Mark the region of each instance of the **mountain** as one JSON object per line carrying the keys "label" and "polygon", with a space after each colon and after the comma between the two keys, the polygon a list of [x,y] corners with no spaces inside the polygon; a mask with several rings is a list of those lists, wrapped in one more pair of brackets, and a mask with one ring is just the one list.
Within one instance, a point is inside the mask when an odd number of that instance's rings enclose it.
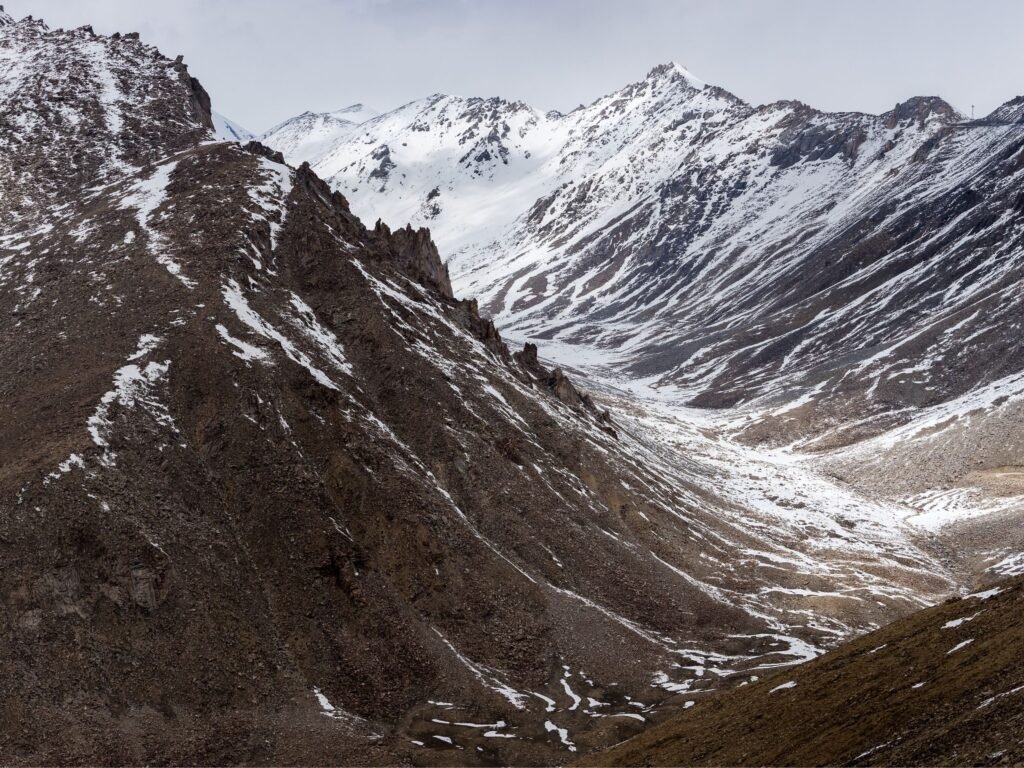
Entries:
{"label": "mountain", "polygon": [[330,113],[334,117],[346,120],[357,125],[360,125],[379,116],[380,112],[374,108],[361,103],[356,103]]}
{"label": "mountain", "polygon": [[241,143],[245,143],[256,138],[254,134],[222,115],[214,111],[212,117],[214,124],[214,132],[217,139],[224,141],[237,141]]}
{"label": "mountain", "polygon": [[967,120],[938,97],[913,97],[883,114],[825,113],[791,100],[756,107],[670,63],[653,68],[644,79],[566,114],[539,111],[521,102],[436,95],[379,116],[310,163],[364,215],[428,225],[448,261],[455,290],[475,297],[509,338],[539,343],[549,359],[595,390],[614,393],[628,407],[671,409],[685,421],[697,418],[723,440],[748,445],[904,511],[898,514],[929,536],[940,534],[969,572],[978,573],[1024,551],[1019,523],[1024,507],[1024,432],[1024,348],[1019,341],[1024,292],[1024,99],[1014,99],[981,120]]}
{"label": "mountain", "polygon": [[904,421],[919,407],[937,404],[1015,374],[1024,367],[1014,326],[1021,312],[1020,182],[1024,156],[1021,101],[1012,101],[983,120],[967,121],[939,97],[913,98],[880,115],[821,112],[794,101],[755,107],[671,64],[654,68],[646,78],[567,114],[540,112],[518,101],[433,96],[379,117],[310,163],[363,214],[429,226],[449,261],[456,290],[472,295],[515,338],[559,341],[577,352],[562,363],[596,358],[630,378],[649,377],[699,406],[771,408],[799,402],[777,433],[813,444],[851,443]]}
{"label": "mountain", "polygon": [[473,300],[459,300],[428,230],[364,225],[308,164],[295,168],[259,142],[216,141],[211,99],[180,58],[168,59],[134,35],[98,36],[88,27],[63,31],[1,14],[0,24],[0,281],[0,595],[0,762],[13,763],[550,763],[611,744],[680,709],[680,693],[730,688],[751,675],[800,662],[987,577],[901,522],[907,511],[729,440],[685,411],[603,390],[594,399],[528,344],[513,354]]}
{"label": "mountain", "polygon": [[585,762],[596,765],[1017,765],[1024,761],[1024,744],[1020,737],[1024,720],[1024,668],[1019,651],[1024,643],[1024,579],[1019,578],[909,617],[797,669],[754,680],[742,688],[704,700],[679,718],[657,726],[608,752],[590,756]]}
{"label": "mountain", "polygon": [[354,104],[334,112],[322,113],[305,112],[270,129],[260,137],[261,141],[281,151],[288,163],[296,165],[312,160],[331,150],[336,144],[355,133],[360,125],[378,116],[378,112],[362,104]]}

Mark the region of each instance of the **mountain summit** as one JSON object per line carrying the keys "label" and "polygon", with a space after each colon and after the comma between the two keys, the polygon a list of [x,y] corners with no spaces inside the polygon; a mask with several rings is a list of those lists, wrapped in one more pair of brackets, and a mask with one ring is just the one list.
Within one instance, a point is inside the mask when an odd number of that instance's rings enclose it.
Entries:
{"label": "mountain summit", "polygon": [[706,86],[705,82],[694,75],[687,69],[683,66],[673,61],[664,64],[658,65],[652,68],[647,76],[648,81],[665,77],[672,79],[681,79],[695,89],[700,90]]}
{"label": "mountain summit", "polygon": [[380,112],[361,103],[356,103],[330,113],[334,116],[346,119],[358,125],[376,117],[379,116]]}
{"label": "mountain summit", "polygon": [[354,104],[336,111],[324,113],[305,112],[270,129],[260,137],[262,141],[282,152],[289,162],[297,165],[319,157],[353,134],[361,124],[376,117],[379,113],[363,104]]}

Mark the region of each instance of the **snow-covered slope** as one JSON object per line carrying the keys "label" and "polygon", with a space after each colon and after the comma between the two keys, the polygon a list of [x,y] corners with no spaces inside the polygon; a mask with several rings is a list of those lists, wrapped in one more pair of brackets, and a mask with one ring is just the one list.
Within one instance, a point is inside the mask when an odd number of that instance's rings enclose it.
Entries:
{"label": "snow-covered slope", "polygon": [[381,114],[377,109],[362,103],[356,103],[330,113],[334,117],[348,121],[356,125],[362,124],[377,117]]}
{"label": "snow-covered slope", "polygon": [[[437,95],[403,106],[363,126],[346,141],[317,159],[313,165],[368,213],[379,211],[396,218],[428,221],[456,265],[463,250],[484,246],[573,173],[584,175],[605,163],[623,164],[629,141],[645,142],[650,116],[670,122],[692,99],[703,109],[727,108],[739,101],[716,89],[703,90],[703,84],[676,64],[656,68],[645,81],[567,115],[539,112],[523,102]],[[612,121],[621,139],[613,143],[596,133],[596,124],[612,130],[611,116],[617,110],[625,110]]]}
{"label": "snow-covered slope", "polygon": [[449,262],[455,289],[477,296],[508,336],[538,341],[553,363],[571,366],[597,386],[608,381],[643,401],[717,407],[716,430],[746,442],[816,452],[813,464],[896,506],[915,527],[944,528],[961,551],[971,541],[978,571],[1024,549],[1014,527],[1024,498],[1018,467],[1024,465],[1018,381],[1024,368],[1024,195],[1024,99],[1013,99],[982,120],[968,121],[938,97],[912,98],[882,115],[823,113],[793,101],[755,107],[671,64],[654,68],[645,78],[568,114],[542,113],[520,102],[436,95],[401,107],[366,123],[312,163],[365,217],[428,224]]}
{"label": "snow-covered slope", "polygon": [[245,143],[257,137],[254,134],[216,111],[212,111],[212,115],[215,134],[217,138],[223,141],[236,141],[241,143]]}
{"label": "snow-covered slope", "polygon": [[[940,98],[914,98],[881,115],[823,113],[793,101],[755,107],[671,64],[653,69],[646,78],[568,114],[543,114],[520,102],[435,96],[405,106],[365,124],[312,161],[363,217],[428,224],[449,261],[456,289],[476,296],[506,332],[518,338],[562,341],[575,360],[587,349],[603,350],[605,361],[638,376],[669,380],[684,387],[693,403],[716,406],[755,402],[767,406],[795,403],[786,432],[818,437],[841,421],[871,420],[833,440],[856,439],[891,424],[894,413],[950,398],[1024,367],[1015,319],[1021,312],[1022,233],[1017,192],[1024,166],[1019,101],[1011,102],[986,119],[968,123]],[[973,339],[969,355],[961,342]]]}
{"label": "snow-covered slope", "polygon": [[287,162],[297,166],[306,161],[312,162],[331,150],[340,142],[349,136],[363,123],[376,117],[379,113],[363,104],[355,104],[333,112],[323,113],[305,112],[266,131],[260,138],[262,142],[282,152]]}

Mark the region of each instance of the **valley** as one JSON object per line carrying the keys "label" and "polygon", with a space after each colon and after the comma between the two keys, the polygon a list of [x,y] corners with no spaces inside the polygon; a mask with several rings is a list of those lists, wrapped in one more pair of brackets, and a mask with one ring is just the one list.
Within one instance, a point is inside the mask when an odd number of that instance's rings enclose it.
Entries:
{"label": "valley", "polygon": [[[794,101],[755,106],[671,63],[571,113],[540,112],[519,101],[434,95],[382,114],[361,104],[327,113],[306,112],[257,137],[225,116],[180,56],[171,59],[136,34],[57,29],[0,11],[0,612],[0,762],[12,764],[152,764],[550,765],[584,759],[641,762],[629,750],[652,739],[651,760],[774,761],[772,751],[677,752],[678,722],[716,731],[735,712],[764,714],[760,695],[801,696],[819,671],[853,656],[850,691],[884,687],[861,657],[866,635],[898,638],[910,655],[946,642],[934,621],[974,621],[948,606],[984,599],[998,660],[1014,642],[1024,555],[1024,359],[1020,342],[1024,256],[1024,112],[1020,98],[973,122],[936,97],[914,97],[882,115],[824,113]],[[1018,668],[972,656],[980,683],[968,692],[1015,716],[1016,687],[996,691],[993,680]],[[812,700],[785,709],[786,736],[799,741]],[[894,746],[893,760],[937,755]],[[827,749],[807,759],[849,759]]]}

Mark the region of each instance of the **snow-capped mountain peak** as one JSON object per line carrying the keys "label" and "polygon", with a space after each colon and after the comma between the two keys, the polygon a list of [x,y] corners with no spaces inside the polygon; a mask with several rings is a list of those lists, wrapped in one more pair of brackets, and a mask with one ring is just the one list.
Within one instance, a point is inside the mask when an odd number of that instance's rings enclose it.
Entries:
{"label": "snow-capped mountain peak", "polygon": [[[562,185],[576,185],[578,177],[589,172],[607,173],[609,181],[636,178],[612,196],[627,195],[674,168],[661,164],[652,148],[680,143],[669,138],[685,124],[696,134],[751,109],[744,102],[720,88],[709,86],[676,62],[655,66],[645,77],[570,113],[543,112],[520,100],[436,94],[405,105],[352,129],[323,128],[324,116],[302,115],[267,133],[262,140],[282,152],[290,162],[309,161],[324,178],[333,178],[338,188],[369,215],[395,221],[415,220],[427,223],[450,255],[500,235],[515,219]],[[363,200],[372,201],[372,208],[363,208]]]}
{"label": "snow-capped mountain peak", "polygon": [[13,25],[15,22],[14,18],[8,13],[3,9],[5,8],[0,4],[0,26],[4,26]]}
{"label": "snow-capped mountain peak", "polygon": [[684,66],[674,61],[671,61],[664,64],[658,65],[651,69],[646,78],[648,80],[666,79],[673,80],[681,80],[691,87],[701,91],[707,86],[706,82],[696,76]]}
{"label": "snow-capped mountain peak", "polygon": [[[980,376],[996,376],[1002,369],[972,366],[972,376],[957,375],[957,348],[935,330],[967,308],[972,295],[922,274],[921,316],[893,315],[877,303],[862,305],[891,260],[906,259],[906,265],[886,277],[896,284],[913,277],[915,246],[898,233],[887,230],[899,215],[913,221],[978,218],[955,241],[1000,275],[1011,261],[992,262],[976,232],[1005,229],[1015,205],[1005,174],[1018,168],[1014,130],[1024,111],[1016,100],[973,124],[935,95],[910,98],[879,115],[851,112],[826,113],[794,100],[754,106],[673,62],[656,66],[640,79],[567,114],[539,112],[525,104],[497,98],[430,97],[379,116],[310,162],[364,217],[429,226],[449,262],[456,290],[476,296],[510,334],[615,349],[621,364],[684,385],[700,404],[723,404],[772,395],[783,372],[795,390],[812,391],[819,402],[841,382],[846,398],[880,410],[879,389],[904,375],[895,356],[892,369],[869,360],[897,326],[927,335],[931,349],[918,362],[938,369],[931,397],[961,393]],[[869,361],[849,374],[832,374],[831,361],[862,356]],[[897,404],[919,396],[910,380],[885,397]],[[764,304],[766,275],[779,282],[772,307]],[[1012,338],[1000,334],[992,359],[1014,347]],[[863,329],[872,317],[870,334],[835,333],[834,325]],[[755,340],[741,345],[736,327],[749,327]],[[871,246],[859,246],[861,230],[878,238]],[[974,169],[989,167],[990,179],[973,178]],[[831,285],[855,284],[851,297]],[[762,354],[774,344],[785,353]],[[763,320],[778,312],[778,326]],[[949,274],[962,268],[954,257]]]}
{"label": "snow-capped mountain peak", "polygon": [[255,138],[256,135],[218,112],[213,110],[212,115],[215,134],[219,140],[226,141],[236,141],[241,143],[245,143]]}
{"label": "snow-capped mountain peak", "polygon": [[285,121],[267,131],[260,137],[261,141],[280,150],[290,164],[297,165],[307,161],[313,162],[353,133],[361,124],[378,116],[379,112],[361,103],[357,103],[332,112],[319,113],[308,111]]}
{"label": "snow-capped mountain peak", "polygon": [[372,119],[380,115],[380,111],[361,103],[357,103],[345,107],[330,113],[329,114],[335,117],[357,124],[357,125]]}

